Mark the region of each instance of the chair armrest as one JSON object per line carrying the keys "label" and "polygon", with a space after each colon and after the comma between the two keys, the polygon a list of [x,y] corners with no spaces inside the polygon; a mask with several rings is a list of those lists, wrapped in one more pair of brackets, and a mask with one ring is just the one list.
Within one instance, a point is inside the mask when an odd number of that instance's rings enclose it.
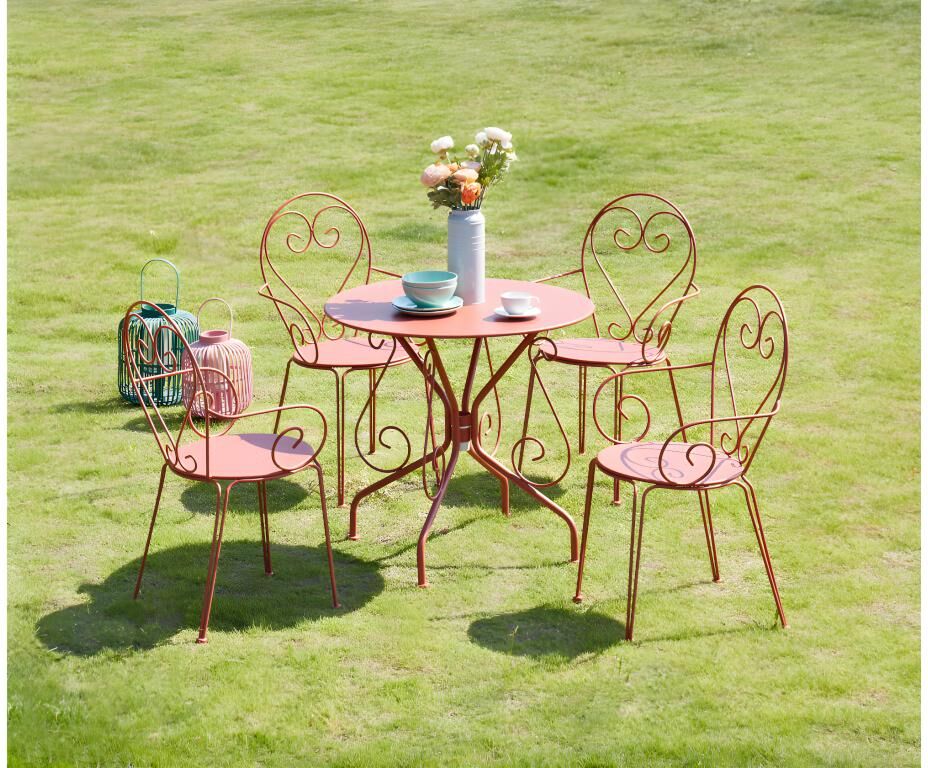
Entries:
{"label": "chair armrest", "polygon": [[[605,432],[599,422],[597,415],[597,403],[604,389],[612,382],[632,376],[701,369],[711,367],[713,361],[705,361],[699,363],[671,366],[633,367],[612,374],[605,378],[597,389],[593,399],[593,418],[595,426],[602,436],[614,444],[619,442],[615,437]],[[632,394],[623,394],[617,405],[621,417],[628,418],[623,408],[624,400],[630,400],[639,404],[643,409],[646,420],[644,429],[632,442],[640,441],[647,435],[651,424],[650,408],[642,397]],[[630,442],[624,439],[620,442]]]}
{"label": "chair armrest", "polygon": [[[653,314],[650,321],[641,338],[641,357],[646,363],[651,364],[658,361],[663,354],[669,342],[672,330],[672,322],[681,305],[688,300],[697,297],[700,293],[700,289],[696,284],[691,282],[684,294],[665,303]],[[670,317],[662,322],[661,317],[669,313]],[[656,345],[648,346],[656,339]]]}
{"label": "chair armrest", "polygon": [[[296,353],[303,362],[308,365],[314,365],[318,358],[318,339],[309,320],[301,309],[292,303],[273,295],[269,283],[265,283],[257,290],[258,295],[272,302],[287,330],[293,347]],[[301,350],[310,345],[314,352],[313,359],[307,359]],[[295,314],[300,323],[288,320],[286,316],[286,309]],[[321,331],[323,325],[310,309],[314,321]]]}
{"label": "chair armrest", "polygon": [[[700,482],[708,476],[714,468],[720,452],[725,456],[741,462],[745,471],[753,452],[741,444],[743,437],[751,423],[759,419],[770,419],[778,412],[780,407],[778,402],[771,411],[739,416],[735,415],[709,418],[693,421],[682,425],[671,433],[664,442],[658,457],[658,467],[664,480],[671,485],[693,485]],[[696,467],[698,463],[691,458],[697,449],[703,449],[699,462],[708,459],[705,470],[695,477],[687,477],[684,482],[679,478],[671,478],[666,474],[663,460],[666,452],[671,444],[680,443],[679,436],[686,440],[686,430],[692,430],[698,427],[729,422],[747,422],[746,427],[738,429],[734,445],[729,449],[724,443],[733,439],[727,431],[720,436],[718,447],[706,442],[691,443],[684,456],[691,467]],[[755,449],[763,435],[762,431],[754,445]]]}
{"label": "chair armrest", "polygon": [[289,437],[293,440],[292,447],[305,440],[305,433],[304,428],[296,424],[289,426],[282,425],[274,431],[277,436],[271,450],[273,463],[282,470],[291,471],[296,471],[304,468],[317,459],[326,442],[328,430],[327,422],[324,415],[320,409],[314,406],[306,404],[292,404],[254,411],[247,412],[234,417],[233,422],[259,416],[263,416],[271,414],[282,414],[293,411],[312,412],[318,416],[322,426],[322,436],[317,446],[313,447],[312,452],[306,461],[294,466],[286,466],[279,461],[278,452],[278,447],[284,439]]}
{"label": "chair armrest", "polygon": [[378,267],[371,266],[371,272],[375,272],[382,275],[395,278],[401,278],[401,275]]}
{"label": "chair armrest", "polygon": [[562,278],[581,273],[583,269],[577,268],[572,270],[542,278],[535,279],[531,282],[539,283],[543,283],[557,280]]}

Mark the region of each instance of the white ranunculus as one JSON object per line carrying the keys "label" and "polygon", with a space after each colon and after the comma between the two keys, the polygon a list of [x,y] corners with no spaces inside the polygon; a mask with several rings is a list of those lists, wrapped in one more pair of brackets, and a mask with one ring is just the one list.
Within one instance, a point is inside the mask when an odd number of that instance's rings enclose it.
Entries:
{"label": "white ranunculus", "polygon": [[476,134],[475,139],[476,143],[481,147],[485,146],[488,142],[488,137],[486,131],[481,131]]}
{"label": "white ranunculus", "polygon": [[513,145],[511,141],[506,141],[501,143],[501,148],[507,151],[512,150]]}
{"label": "white ranunculus", "polygon": [[474,158],[478,155],[480,151],[480,147],[476,144],[469,144],[464,148],[468,155]]}
{"label": "white ranunculus", "polygon": [[431,143],[431,151],[436,154],[446,152],[454,146],[454,142],[451,136],[444,136],[437,139]]}
{"label": "white ranunculus", "polygon": [[492,141],[498,142],[502,144],[511,141],[512,134],[503,130],[503,129],[496,127],[487,127],[485,131],[487,138]]}
{"label": "white ranunculus", "polygon": [[472,160],[468,160],[461,163],[461,168],[468,168],[479,172],[481,165],[480,161]]}

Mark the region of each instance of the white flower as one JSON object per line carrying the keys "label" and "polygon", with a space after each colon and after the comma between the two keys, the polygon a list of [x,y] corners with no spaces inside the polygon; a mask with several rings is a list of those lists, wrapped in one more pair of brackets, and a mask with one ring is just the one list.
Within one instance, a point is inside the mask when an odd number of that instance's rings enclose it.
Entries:
{"label": "white flower", "polygon": [[478,155],[480,151],[480,147],[476,144],[469,144],[464,148],[468,155],[474,158]]}
{"label": "white flower", "polygon": [[486,137],[490,140],[503,144],[512,140],[512,133],[507,132],[500,128],[496,127],[489,127],[485,129]]}
{"label": "white flower", "polygon": [[445,153],[454,146],[454,142],[451,136],[444,136],[437,139],[431,143],[431,151],[436,154]]}
{"label": "white flower", "polygon": [[481,131],[476,134],[475,139],[476,143],[481,147],[488,145],[488,137],[486,131]]}
{"label": "white flower", "polygon": [[501,148],[507,151],[508,151],[512,150],[513,146],[511,141],[506,141],[501,143]]}
{"label": "white flower", "polygon": [[477,161],[473,160],[469,160],[461,162],[461,167],[471,169],[475,171],[479,171],[481,167],[481,163]]}

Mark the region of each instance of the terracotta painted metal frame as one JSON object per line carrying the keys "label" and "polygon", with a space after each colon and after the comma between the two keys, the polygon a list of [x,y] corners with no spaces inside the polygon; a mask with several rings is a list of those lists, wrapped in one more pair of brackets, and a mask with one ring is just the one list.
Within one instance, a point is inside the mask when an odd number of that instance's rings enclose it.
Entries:
{"label": "terracotta painted metal frame", "polygon": [[[483,445],[486,422],[480,412],[482,403],[516,361],[531,347],[540,333],[582,321],[593,313],[593,304],[587,297],[565,289],[520,281],[486,280],[487,299],[484,304],[463,307],[452,316],[426,319],[403,316],[391,307],[390,300],[403,293],[399,281],[384,282],[347,291],[326,302],[326,313],[337,322],[364,332],[393,336],[427,381],[429,414],[422,456],[405,464],[360,492],[351,501],[349,538],[358,539],[357,509],[364,498],[416,470],[435,472],[438,486],[417,543],[417,574],[419,587],[428,587],[425,562],[427,540],[461,452],[466,452],[499,481],[503,514],[509,515],[509,482],[515,484],[562,519],[568,527],[571,563],[576,561],[578,549],[577,529],[571,515],[540,491],[538,486],[499,462]],[[497,319],[492,313],[501,293],[508,290],[533,290],[541,300],[542,311],[536,319],[515,322]],[[472,347],[463,386],[456,387],[450,378],[437,342],[442,339],[470,339]],[[491,368],[488,380],[477,389],[476,376],[481,353],[486,348],[488,337],[522,336],[515,348],[495,370]],[[444,440],[437,446],[432,426],[431,393],[438,396],[444,412]],[[425,338],[425,353],[413,343],[416,338]]]}
{"label": "terracotta painted metal frame", "polygon": [[[744,495],[781,625],[786,628],[787,624],[761,519],[756,493],[746,475],[772,420],[779,410],[788,366],[788,332],[785,312],[778,296],[765,285],[752,285],[741,292],[729,307],[718,329],[712,358],[705,362],[668,368],[676,372],[705,369],[710,372],[709,418],[685,423],[677,393],[673,391],[679,427],[662,442],[645,442],[651,423],[651,412],[645,400],[637,394],[625,394],[616,407],[623,410],[631,404],[640,409],[645,429],[631,442],[618,441],[600,425],[596,413],[596,401],[611,384],[635,374],[656,373],[662,369],[646,368],[627,369],[603,380],[594,397],[594,423],[601,434],[612,443],[590,461],[575,602],[584,599],[581,591],[596,470],[600,470],[612,478],[629,482],[633,486],[626,623],[626,639],[633,639],[646,499],[654,489],[694,490],[698,495],[713,581],[719,581],[719,565],[708,492],[732,485],[740,487]],[[737,385],[731,359],[737,353],[756,357],[771,374],[771,385],[754,401]],[[708,440],[691,442],[686,434],[708,429]],[[745,312],[747,319],[735,315]],[[639,484],[644,486],[639,498]]]}
{"label": "terracotta painted metal frame", "polygon": [[[284,404],[292,366],[331,371],[335,379],[336,395],[337,504],[341,507],[345,504],[346,408],[345,384],[347,376],[356,372],[367,373],[368,397],[355,428],[355,442],[359,455],[368,466],[380,472],[389,472],[394,468],[377,466],[366,455],[375,454],[378,436],[382,443],[388,431],[406,436],[398,426],[388,426],[377,432],[376,390],[385,368],[408,362],[408,358],[388,340],[354,339],[355,343],[347,343],[356,333],[346,334],[345,327],[332,322],[321,312],[315,311],[296,291],[273,262],[269,248],[269,239],[277,223],[293,221],[298,230],[287,231],[284,237],[285,246],[293,254],[305,254],[313,245],[324,251],[333,251],[342,241],[342,231],[336,226],[330,226],[320,233],[320,218],[333,213],[343,213],[352,227],[356,227],[359,238],[357,252],[349,255],[349,269],[336,290],[342,291],[354,277],[366,285],[376,275],[397,278],[397,274],[374,266],[370,241],[366,227],[357,213],[348,203],[331,193],[309,192],[290,198],[272,214],[263,232],[259,257],[263,284],[257,293],[272,302],[283,323],[294,350],[286,366],[279,404]],[[365,452],[359,444],[359,427],[366,413],[369,424],[368,444]],[[306,204],[316,211],[308,214],[298,208],[297,204]]]}
{"label": "terracotta painted metal frame", "polygon": [[[578,453],[582,455],[586,449],[588,397],[588,369],[604,368],[616,374],[617,370],[638,367],[667,366],[673,387],[671,366],[666,350],[669,343],[675,318],[685,302],[700,294],[694,281],[697,255],[695,236],[685,215],[670,201],[652,193],[630,193],[609,201],[595,216],[587,229],[582,246],[580,266],[572,270],[536,280],[543,283],[581,276],[587,297],[591,297],[591,274],[605,281],[614,304],[607,309],[600,303],[592,317],[597,339],[546,339],[532,348],[529,355],[530,371],[524,418],[524,429],[517,456],[513,453],[513,467],[521,474],[524,464],[526,446],[534,443],[540,452],[532,461],[540,459],[545,453],[544,443],[528,434],[536,382],[554,411],[539,372],[539,361],[556,362],[576,366],[578,370]],[[596,237],[612,214],[622,214],[626,220],[608,238],[621,254],[639,251],[657,256],[668,253],[673,243],[669,229],[682,227],[688,241],[684,259],[672,276],[637,313],[627,304],[612,278],[603,254],[596,250]],[[613,438],[622,439],[622,419],[619,408],[615,408]],[[622,378],[615,380],[614,399],[617,404],[622,396]],[[616,347],[625,348],[624,362],[617,362]],[[559,477],[566,476],[571,460],[568,441],[567,464]],[[611,318],[603,328],[600,318],[604,314]],[[619,488],[616,483],[613,500],[619,501]],[[566,442],[566,435],[558,417],[558,424]]]}
{"label": "terracotta painted metal frame", "polygon": [[[327,427],[325,417],[319,409],[310,405],[293,405],[227,416],[214,409],[212,389],[217,381],[224,380],[227,399],[237,402],[235,385],[223,370],[199,365],[182,331],[164,311],[147,301],[138,301],[129,307],[124,318],[122,344],[128,363],[130,380],[163,459],[158,489],[133,596],[138,598],[161,498],[167,469],[184,479],[212,484],[216,491],[216,511],[197,643],[205,643],[217,577],[219,557],[230,496],[233,488],[246,482],[257,485],[264,566],[267,576],[272,573],[266,482],[312,468],[317,473],[333,606],[339,607],[322,472],[318,457],[326,441]],[[193,393],[175,432],[171,429],[150,392],[157,382],[168,376],[182,376],[192,383]],[[299,424],[279,429],[280,417],[284,415],[313,414],[321,421],[321,436],[318,446],[313,447],[304,442],[305,430]],[[277,417],[274,433],[235,433],[232,428],[240,421],[263,415]],[[161,323],[146,333],[137,338],[128,333],[130,321],[140,319],[142,310],[161,313]],[[203,414],[203,421],[194,421],[194,412]],[[178,342],[183,348],[177,355]]]}

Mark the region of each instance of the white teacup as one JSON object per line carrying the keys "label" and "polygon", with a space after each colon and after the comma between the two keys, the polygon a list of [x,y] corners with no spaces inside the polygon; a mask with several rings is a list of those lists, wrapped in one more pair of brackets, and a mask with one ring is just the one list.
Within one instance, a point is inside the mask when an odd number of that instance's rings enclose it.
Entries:
{"label": "white teacup", "polygon": [[539,305],[539,301],[538,297],[525,292],[515,291],[501,293],[501,300],[504,308],[509,315],[520,315],[528,313],[531,309]]}

